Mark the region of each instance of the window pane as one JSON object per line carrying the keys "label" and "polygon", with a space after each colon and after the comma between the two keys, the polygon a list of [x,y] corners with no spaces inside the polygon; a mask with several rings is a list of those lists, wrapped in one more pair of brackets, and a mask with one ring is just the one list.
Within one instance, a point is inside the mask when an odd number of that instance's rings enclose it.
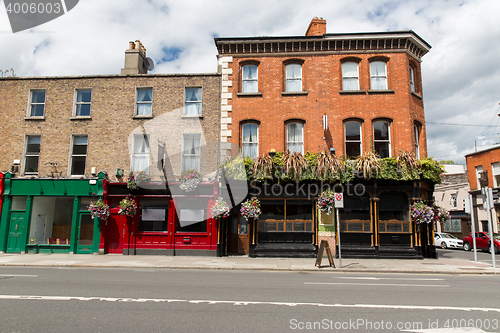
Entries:
{"label": "window pane", "polygon": [[85,173],[85,165],[86,157],[84,156],[73,156],[72,160],[71,173],[73,175],[84,175]]}
{"label": "window pane", "polygon": [[372,78],[371,81],[371,89],[374,90],[382,90],[387,89],[387,79],[385,78]]}
{"label": "window pane", "polygon": [[297,91],[302,91],[301,77],[302,77],[301,65],[297,64],[286,65],[286,91],[290,92]]}
{"label": "window pane", "polygon": [[76,145],[86,145],[88,141],[88,137],[86,136],[74,136],[73,139],[73,143]]}
{"label": "window pane", "polygon": [[242,127],[242,149],[243,157],[249,157],[254,158],[258,156],[258,124],[244,124]]}
{"label": "window pane", "polygon": [[77,103],[90,103],[91,101],[91,90],[78,90],[77,93]]}
{"label": "window pane", "polygon": [[87,145],[74,145],[73,150],[73,155],[86,155],[87,151]]}
{"label": "window pane", "polygon": [[258,85],[257,81],[243,81],[242,86],[242,92],[246,93],[250,93],[257,92],[258,90]]}
{"label": "window pane", "polygon": [[376,121],[378,122],[374,122],[373,126],[374,128],[374,139],[377,140],[389,140],[389,123],[384,121]]}
{"label": "window pane", "polygon": [[348,122],[345,124],[346,140],[347,141],[359,141],[361,138],[360,132],[361,126],[362,125],[358,122]]}
{"label": "window pane", "polygon": [[138,89],[137,92],[137,101],[140,102],[152,102],[152,88],[146,88],[144,89]]}
{"label": "window pane", "polygon": [[202,105],[201,103],[186,103],[185,110],[185,114],[188,115],[197,116],[201,115]]}
{"label": "window pane", "polygon": [[40,152],[40,148],[41,138],[40,136],[29,136],[27,139],[27,146],[26,153],[29,154],[35,154]]}
{"label": "window pane", "polygon": [[90,116],[90,112],[91,106],[90,104],[78,104],[77,107],[77,111],[76,115],[79,116]]}
{"label": "window pane", "polygon": [[286,205],[286,217],[287,221],[290,220],[313,220],[313,209],[312,202],[307,200],[287,200]]}
{"label": "window pane", "polygon": [[357,78],[353,79],[349,78],[344,78],[343,81],[343,90],[359,90],[358,80]]}
{"label": "window pane", "polygon": [[200,88],[186,88],[186,102],[201,102],[202,100],[202,89]]}
{"label": "window pane", "polygon": [[382,158],[390,157],[390,148],[389,143],[383,142],[374,142],[374,148],[375,150],[380,156]]}
{"label": "window pane", "polygon": [[40,116],[40,117],[44,115],[44,104],[34,104],[36,105],[32,105],[31,114],[31,116],[35,116],[36,117]]}
{"label": "window pane", "polygon": [[262,213],[259,218],[259,220],[284,220],[284,201],[282,200],[262,200],[261,203],[261,209]]}
{"label": "window pane", "polygon": [[45,103],[45,91],[32,91],[32,97],[31,102],[34,103]]}
{"label": "window pane", "polygon": [[250,93],[257,92],[258,90],[258,75],[257,66],[253,65],[247,65],[242,67],[242,92],[246,93]]}
{"label": "window pane", "polygon": [[355,157],[360,155],[361,154],[360,147],[360,143],[354,142],[346,142],[346,155],[351,157]]}
{"label": "window pane", "polygon": [[243,80],[247,80],[252,79],[256,80],[257,78],[257,66],[253,65],[247,65],[243,67],[242,76]]}
{"label": "window pane", "polygon": [[358,76],[358,64],[354,62],[347,62],[342,64],[343,77],[352,77],[357,78]]}
{"label": "window pane", "polygon": [[134,141],[135,139],[134,146],[134,153],[139,154],[149,154],[150,150],[149,140],[147,135],[134,135]]}
{"label": "window pane", "polygon": [[25,161],[25,172],[28,173],[34,173],[38,172],[38,168],[39,156],[26,156]]}
{"label": "window pane", "polygon": [[144,103],[137,105],[137,115],[152,115],[152,104]]}

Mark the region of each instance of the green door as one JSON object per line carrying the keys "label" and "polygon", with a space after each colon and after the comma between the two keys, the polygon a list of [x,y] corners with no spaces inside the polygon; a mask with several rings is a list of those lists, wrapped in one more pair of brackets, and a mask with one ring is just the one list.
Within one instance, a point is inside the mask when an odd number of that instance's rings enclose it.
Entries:
{"label": "green door", "polygon": [[96,236],[97,248],[98,246],[99,238],[99,234],[96,230],[94,221],[91,217],[90,213],[79,213],[78,235],[77,242],[77,253],[93,253],[98,251],[93,249],[95,248],[94,240],[94,235]]}
{"label": "green door", "polygon": [[6,252],[24,252],[26,243],[26,227],[24,221],[25,212],[11,212],[10,219],[9,232]]}

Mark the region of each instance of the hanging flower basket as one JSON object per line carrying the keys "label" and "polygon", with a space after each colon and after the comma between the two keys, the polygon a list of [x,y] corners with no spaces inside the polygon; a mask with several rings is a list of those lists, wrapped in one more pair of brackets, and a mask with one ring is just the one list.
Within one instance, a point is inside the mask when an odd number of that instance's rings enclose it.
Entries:
{"label": "hanging flower basket", "polygon": [[432,207],[428,206],[421,201],[418,201],[413,204],[410,208],[411,212],[411,217],[414,222],[418,224],[425,223],[429,223],[433,221],[434,215],[434,211]]}
{"label": "hanging flower basket", "polygon": [[449,220],[450,219],[450,215],[448,211],[445,209],[441,207],[437,206],[432,206],[434,214],[433,218],[433,222],[439,223],[439,222],[443,223]]}
{"label": "hanging flower basket", "polygon": [[242,204],[240,210],[241,214],[247,221],[253,218],[257,219],[260,216],[261,212],[261,205],[259,200],[255,197],[254,197],[250,199],[249,199]]}
{"label": "hanging flower basket", "polygon": [[149,181],[150,179],[149,175],[144,171],[138,171],[134,172],[130,172],[127,184],[128,189],[135,189],[139,186]]}
{"label": "hanging flower basket", "polygon": [[213,217],[214,218],[218,219],[219,218],[224,218],[229,216],[230,210],[228,205],[222,198],[218,198],[215,202],[211,209],[211,213]]}
{"label": "hanging flower basket", "polygon": [[193,169],[186,169],[188,170],[183,170],[180,177],[179,176],[180,180],[181,183],[180,188],[187,192],[189,192],[195,190],[198,185],[201,181],[201,175],[197,170]]}
{"label": "hanging flower basket", "polygon": [[98,217],[102,220],[104,220],[108,218],[110,214],[110,210],[109,206],[102,201],[102,199],[100,199],[96,202],[91,202],[88,208],[88,209],[91,213],[91,218],[94,219]]}
{"label": "hanging flower basket", "polygon": [[331,190],[324,190],[318,198],[318,207],[321,211],[326,213],[326,215],[330,215],[335,205],[335,193]]}
{"label": "hanging flower basket", "polygon": [[125,215],[131,217],[135,216],[137,208],[137,204],[135,200],[131,197],[127,197],[127,198],[122,199],[119,204],[119,209],[118,213],[121,215]]}

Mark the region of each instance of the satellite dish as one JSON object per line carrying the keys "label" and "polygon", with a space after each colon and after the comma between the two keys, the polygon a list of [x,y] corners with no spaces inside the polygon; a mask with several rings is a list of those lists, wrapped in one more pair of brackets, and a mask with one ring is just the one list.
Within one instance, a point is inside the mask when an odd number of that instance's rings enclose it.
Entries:
{"label": "satellite dish", "polygon": [[149,57],[148,57],[144,59],[144,67],[149,71],[153,70],[154,66],[154,61]]}

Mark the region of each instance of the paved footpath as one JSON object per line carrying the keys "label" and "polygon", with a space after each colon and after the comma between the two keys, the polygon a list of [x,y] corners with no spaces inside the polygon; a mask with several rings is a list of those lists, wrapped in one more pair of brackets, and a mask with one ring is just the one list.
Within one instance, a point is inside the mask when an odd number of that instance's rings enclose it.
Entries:
{"label": "paved footpath", "polygon": [[191,256],[159,256],[135,255],[59,254],[8,254],[2,253],[0,257],[0,266],[29,266],[52,267],[89,267],[146,268],[187,269],[217,269],[242,270],[304,271],[347,272],[409,273],[436,274],[500,274],[500,268],[493,268],[491,263],[481,262],[475,262],[463,259],[434,259],[412,260],[388,259],[342,259],[341,267],[338,259],[334,259],[336,268],[330,267],[327,257],[323,257],[321,267],[315,266],[316,258],[251,258],[246,256],[213,257]]}

